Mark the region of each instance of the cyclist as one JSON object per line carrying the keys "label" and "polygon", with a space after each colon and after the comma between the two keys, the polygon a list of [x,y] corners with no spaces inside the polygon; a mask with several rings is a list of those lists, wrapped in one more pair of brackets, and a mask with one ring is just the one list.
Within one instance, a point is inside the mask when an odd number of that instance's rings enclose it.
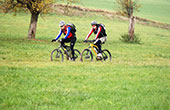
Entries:
{"label": "cyclist", "polygon": [[101,44],[104,44],[107,38],[107,36],[105,28],[103,24],[99,24],[95,21],[92,21],[91,24],[92,28],[88,34],[85,39],[85,43],[94,31],[94,34],[96,34],[96,36],[94,40],[94,45],[98,45],[97,46],[99,50],[97,54],[97,59],[99,60],[103,59],[102,58],[101,50],[102,52],[101,48]]}
{"label": "cyclist", "polygon": [[73,58],[72,60],[74,61],[75,60],[74,57],[74,51],[73,51],[75,43],[76,43],[77,38],[76,37],[76,33],[75,35],[76,30],[75,29],[74,30],[72,26],[71,28],[71,26],[67,24],[62,20],[63,21],[60,21],[59,25],[61,29],[60,29],[59,33],[56,38],[51,41],[54,42],[58,40],[62,34],[62,33],[66,36],[60,40],[62,45],[63,45],[64,48],[65,46],[64,42],[65,43],[70,42],[70,47]]}

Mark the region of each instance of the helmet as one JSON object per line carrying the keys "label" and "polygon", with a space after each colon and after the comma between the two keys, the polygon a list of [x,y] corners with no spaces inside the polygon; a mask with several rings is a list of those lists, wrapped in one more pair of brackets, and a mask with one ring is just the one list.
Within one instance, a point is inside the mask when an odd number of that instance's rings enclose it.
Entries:
{"label": "helmet", "polygon": [[65,23],[62,19],[62,21],[60,21],[59,25],[60,27],[66,24]]}
{"label": "helmet", "polygon": [[96,21],[92,21],[91,24],[92,25],[97,25],[97,22]]}

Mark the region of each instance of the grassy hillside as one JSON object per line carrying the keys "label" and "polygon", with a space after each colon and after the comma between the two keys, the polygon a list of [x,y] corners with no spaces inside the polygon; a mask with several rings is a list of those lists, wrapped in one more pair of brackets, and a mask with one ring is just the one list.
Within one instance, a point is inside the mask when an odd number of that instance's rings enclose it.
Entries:
{"label": "grassy hillside", "polygon": [[[142,17],[144,18],[153,20],[165,23],[169,23],[170,25],[170,13],[169,15],[170,9],[170,0],[138,0],[140,1],[139,3],[143,6],[140,8],[140,12],[139,12],[134,15],[140,16],[138,17]],[[77,5],[80,5],[84,7],[87,7],[97,9],[102,9],[106,10],[115,11],[116,9],[116,7],[115,0],[83,0]]]}
{"label": "grassy hillside", "polygon": [[137,16],[138,16],[149,19],[154,20],[165,23],[169,23],[170,25],[170,13],[169,15],[170,9],[170,0],[141,0],[142,8],[141,6],[141,10],[138,14],[137,12]]}
{"label": "grassy hillside", "polygon": [[[130,44],[122,43],[119,39],[120,35],[127,32],[128,24],[127,22],[123,22],[116,19],[108,19],[98,15],[94,15],[78,17],[73,16],[49,15],[44,20],[40,17],[39,19],[37,33],[37,41],[33,40],[27,40],[26,36],[30,18],[30,14],[20,14],[14,17],[10,14],[0,14],[0,95],[0,109],[5,110],[65,110],[86,110],[90,109],[103,110],[105,109],[110,110],[168,110],[170,102],[170,56],[169,49],[170,51],[170,32],[167,30],[163,30],[158,28],[148,27],[136,24],[136,33],[140,35],[142,42],[141,44]],[[59,45],[58,44],[50,42],[58,32],[59,29],[58,24],[60,20],[64,20],[67,22],[73,22],[78,27],[77,36],[78,40],[75,47],[81,51],[89,45],[83,44],[82,41],[85,37],[90,29],[90,22],[94,19],[105,24],[107,29],[108,36],[108,40],[102,47],[109,49],[113,56],[113,62],[95,62],[87,63],[66,61],[62,63],[50,62],[50,52]]]}

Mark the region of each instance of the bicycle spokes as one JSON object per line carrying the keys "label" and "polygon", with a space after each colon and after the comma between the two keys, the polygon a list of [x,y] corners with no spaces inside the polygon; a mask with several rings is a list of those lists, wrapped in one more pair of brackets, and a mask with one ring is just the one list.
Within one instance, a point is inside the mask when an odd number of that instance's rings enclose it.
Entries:
{"label": "bicycle spokes", "polygon": [[103,60],[106,61],[110,60],[110,62],[112,58],[111,57],[111,53],[106,49],[102,50],[102,52]]}
{"label": "bicycle spokes", "polygon": [[71,59],[76,60],[78,60],[80,57],[81,56],[79,51],[76,49],[74,49],[74,58]]}
{"label": "bicycle spokes", "polygon": [[54,49],[51,53],[51,61],[58,61],[62,62],[63,60],[63,55],[61,51],[57,49]]}
{"label": "bicycle spokes", "polygon": [[88,59],[90,58],[90,52],[88,50],[85,55],[85,58]]}
{"label": "bicycle spokes", "polygon": [[61,53],[59,52],[56,53],[56,58],[59,58]]}
{"label": "bicycle spokes", "polygon": [[81,61],[92,61],[93,60],[93,56],[91,51],[88,49],[84,49],[81,55]]}
{"label": "bicycle spokes", "polygon": [[108,59],[108,57],[104,52],[103,57],[103,59],[106,60]]}

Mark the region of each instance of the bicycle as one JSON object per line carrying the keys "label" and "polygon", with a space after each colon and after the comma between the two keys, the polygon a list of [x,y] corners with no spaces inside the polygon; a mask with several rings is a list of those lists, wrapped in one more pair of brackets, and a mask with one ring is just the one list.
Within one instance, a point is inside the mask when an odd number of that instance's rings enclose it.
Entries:
{"label": "bicycle", "polygon": [[[93,61],[93,56],[92,51],[96,57],[96,60],[98,60],[97,57],[98,49],[97,45],[94,45],[93,42],[95,41],[91,40],[87,40],[86,43],[90,43],[89,47],[83,50],[81,54],[81,61]],[[109,61],[110,60],[111,61],[112,60],[112,56],[110,52],[108,51],[110,50],[104,49],[103,48],[101,55],[102,53],[102,59],[100,60]]]}
{"label": "bicycle", "polygon": [[64,60],[64,58],[63,51],[65,55],[66,53],[66,56],[67,60],[71,60],[76,61],[80,56],[80,51],[76,49],[74,49],[74,59],[72,56],[70,46],[64,45],[62,45],[60,40],[57,41],[60,43],[59,47],[55,49],[51,52],[51,57],[50,55],[51,61],[59,61],[63,62]]}

